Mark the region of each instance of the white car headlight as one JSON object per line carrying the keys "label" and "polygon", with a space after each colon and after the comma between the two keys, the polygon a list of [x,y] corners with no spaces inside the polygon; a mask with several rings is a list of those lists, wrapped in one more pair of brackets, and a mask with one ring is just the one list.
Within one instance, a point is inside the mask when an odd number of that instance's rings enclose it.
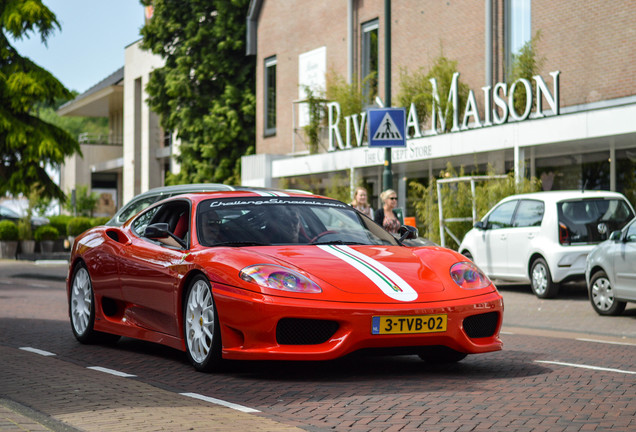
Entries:
{"label": "white car headlight", "polygon": [[321,293],[322,291],[318,285],[305,276],[296,271],[278,265],[270,264],[257,264],[243,268],[238,275],[245,281],[256,284],[262,287],[267,288],[291,292],[302,293]]}

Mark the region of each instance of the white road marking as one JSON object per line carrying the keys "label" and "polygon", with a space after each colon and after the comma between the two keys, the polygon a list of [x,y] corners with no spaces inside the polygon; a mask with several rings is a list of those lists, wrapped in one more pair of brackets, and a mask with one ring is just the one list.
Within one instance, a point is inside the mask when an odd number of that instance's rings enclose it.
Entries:
{"label": "white road marking", "polygon": [[97,366],[92,366],[94,367],[86,367],[89,369],[98,371],[102,372],[121,377],[136,377],[136,375],[129,374],[111,369],[101,367]]}
{"label": "white road marking", "polygon": [[183,396],[189,397],[197,399],[215,404],[220,405],[243,412],[248,413],[256,413],[261,411],[255,409],[236,404],[221,400],[209,397],[195,393],[179,393]]}
{"label": "white road marking", "polygon": [[24,350],[25,351],[37,354],[44,356],[54,356],[57,354],[46,351],[35,348],[29,347],[21,347],[20,350]]}
{"label": "white road marking", "polygon": [[623,345],[632,346],[636,346],[636,344],[635,343],[623,342],[609,341],[593,339],[580,338],[576,338],[576,340],[587,342],[592,342],[610,344]]}
{"label": "white road marking", "polygon": [[619,373],[636,375],[636,371],[630,371],[618,369],[601,367],[588,365],[577,364],[569,363],[554,361],[546,361],[536,360],[535,363],[551,364],[556,365],[565,366],[595,370],[602,371]]}

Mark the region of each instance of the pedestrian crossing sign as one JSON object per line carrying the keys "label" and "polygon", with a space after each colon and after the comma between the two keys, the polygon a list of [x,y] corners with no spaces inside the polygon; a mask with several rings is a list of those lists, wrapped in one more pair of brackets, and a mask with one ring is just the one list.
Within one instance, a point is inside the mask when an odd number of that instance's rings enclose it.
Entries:
{"label": "pedestrian crossing sign", "polygon": [[404,108],[384,108],[380,109],[368,109],[369,127],[369,147],[402,147],[406,146],[405,124],[406,114]]}

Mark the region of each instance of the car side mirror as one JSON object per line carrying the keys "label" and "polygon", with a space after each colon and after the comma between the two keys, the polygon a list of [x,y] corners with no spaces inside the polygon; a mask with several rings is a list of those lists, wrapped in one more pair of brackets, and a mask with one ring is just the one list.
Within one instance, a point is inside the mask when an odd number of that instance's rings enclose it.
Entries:
{"label": "car side mirror", "polygon": [[487,222],[479,221],[477,221],[473,226],[474,228],[482,230],[486,230],[487,228]]}
{"label": "car side mirror", "polygon": [[609,239],[609,240],[616,241],[620,241],[621,237],[621,231],[614,231],[610,234]]}
{"label": "car side mirror", "polygon": [[146,226],[144,233],[144,236],[148,238],[166,238],[170,236],[169,231],[169,227],[168,223],[157,223]]}
{"label": "car side mirror", "polygon": [[417,228],[407,225],[403,225],[398,229],[398,233],[400,236],[399,241],[401,242],[407,239],[417,239],[418,235],[418,231]]}

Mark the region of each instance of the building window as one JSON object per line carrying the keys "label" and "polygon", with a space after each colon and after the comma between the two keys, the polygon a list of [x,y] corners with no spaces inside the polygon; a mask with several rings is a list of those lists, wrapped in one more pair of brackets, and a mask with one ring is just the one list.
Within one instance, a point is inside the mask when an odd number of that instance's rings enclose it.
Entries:
{"label": "building window", "polygon": [[265,83],[264,112],[265,117],[264,122],[264,136],[276,135],[276,56],[265,59],[265,70],[264,77]]}
{"label": "building window", "polygon": [[363,87],[362,85],[364,99],[367,103],[372,104],[378,94],[379,57],[379,43],[378,38],[379,28],[378,19],[362,24],[362,33],[361,48],[362,56],[361,73],[363,81]]}
{"label": "building window", "polygon": [[507,32],[506,66],[508,71],[511,71],[512,60],[512,56],[519,53],[524,44],[531,40],[531,0],[507,0],[507,24],[506,26]]}

